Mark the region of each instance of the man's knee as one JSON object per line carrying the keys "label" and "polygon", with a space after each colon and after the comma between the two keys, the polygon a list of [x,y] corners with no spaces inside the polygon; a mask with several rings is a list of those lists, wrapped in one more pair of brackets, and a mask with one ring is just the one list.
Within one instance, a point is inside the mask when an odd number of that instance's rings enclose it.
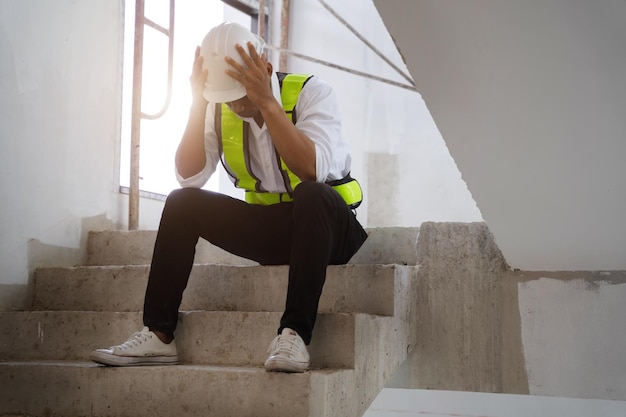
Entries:
{"label": "man's knee", "polygon": [[332,188],[324,183],[317,182],[313,181],[307,181],[299,183],[293,192],[295,197],[309,196],[313,196],[323,194],[328,192]]}
{"label": "man's knee", "polygon": [[172,191],[168,196],[165,203],[163,214],[168,217],[175,216],[187,216],[190,210],[196,205],[195,201],[197,201],[199,194],[202,190],[195,188],[181,188]]}
{"label": "man's knee", "polygon": [[199,189],[195,188],[179,188],[181,189],[176,189],[170,192],[170,193],[167,197],[166,202],[177,202],[181,200],[185,200],[196,194]]}
{"label": "man's knee", "polygon": [[309,207],[323,205],[328,207],[332,207],[343,202],[341,198],[333,188],[327,184],[318,182],[309,181],[300,183],[294,190],[294,201],[299,204]]}

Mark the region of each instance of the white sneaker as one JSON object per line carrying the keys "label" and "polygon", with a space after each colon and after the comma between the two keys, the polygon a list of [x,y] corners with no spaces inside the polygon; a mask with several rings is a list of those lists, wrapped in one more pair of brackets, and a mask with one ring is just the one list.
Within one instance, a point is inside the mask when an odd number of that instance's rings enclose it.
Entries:
{"label": "white sneaker", "polygon": [[120,345],[114,346],[107,349],[97,349],[90,354],[90,359],[96,363],[113,366],[152,365],[159,365],[176,364],[178,360],[177,350],[175,340],[168,344],[161,341],[156,334],[150,331],[148,327],[144,327],[141,331],[134,333],[127,341]]}
{"label": "white sneaker", "polygon": [[292,372],[303,372],[308,369],[310,362],[310,357],[303,339],[293,330],[285,327],[282,332],[272,342],[268,350],[270,355],[264,364],[267,371]]}

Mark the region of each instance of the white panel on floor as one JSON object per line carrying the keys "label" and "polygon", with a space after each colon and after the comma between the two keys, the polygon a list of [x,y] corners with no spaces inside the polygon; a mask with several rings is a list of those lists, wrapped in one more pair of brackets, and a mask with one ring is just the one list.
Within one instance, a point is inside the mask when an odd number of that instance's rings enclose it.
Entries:
{"label": "white panel on floor", "polygon": [[546,397],[523,395],[499,394],[401,389],[384,389],[374,401],[363,417],[626,417],[626,401],[596,400],[591,400],[555,397]]}

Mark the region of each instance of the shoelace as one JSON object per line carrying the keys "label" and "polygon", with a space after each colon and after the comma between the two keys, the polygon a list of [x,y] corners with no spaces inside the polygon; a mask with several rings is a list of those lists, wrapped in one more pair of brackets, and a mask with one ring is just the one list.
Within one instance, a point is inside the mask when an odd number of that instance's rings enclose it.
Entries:
{"label": "shoelace", "polygon": [[135,347],[145,342],[153,336],[149,333],[144,333],[140,331],[134,333],[129,339],[122,344],[116,347],[122,350],[125,350],[130,348]]}
{"label": "shoelace", "polygon": [[273,341],[268,350],[269,353],[274,354],[281,353],[290,356],[294,356],[299,351],[299,347],[301,343],[299,338],[294,335],[278,335]]}

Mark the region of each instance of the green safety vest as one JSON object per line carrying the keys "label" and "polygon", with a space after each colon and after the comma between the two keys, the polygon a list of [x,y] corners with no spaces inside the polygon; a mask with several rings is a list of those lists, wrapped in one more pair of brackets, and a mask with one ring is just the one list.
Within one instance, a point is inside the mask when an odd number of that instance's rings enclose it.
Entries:
{"label": "green safety vest", "polygon": [[[235,179],[235,186],[246,190],[245,199],[248,203],[266,205],[292,201],[293,191],[301,181],[286,165],[277,151],[276,156],[287,192],[283,193],[273,193],[263,189],[261,182],[252,172],[250,162],[248,128],[247,123],[240,119],[226,104],[216,104],[215,119],[215,125],[221,147],[222,163],[228,174]],[[295,107],[300,93],[305,84],[313,76],[301,74],[293,74],[277,73],[280,82],[282,106],[287,115],[294,124],[296,123]],[[357,181],[348,174],[345,178],[327,183],[337,191],[351,208],[356,208],[362,201],[362,191]]]}

